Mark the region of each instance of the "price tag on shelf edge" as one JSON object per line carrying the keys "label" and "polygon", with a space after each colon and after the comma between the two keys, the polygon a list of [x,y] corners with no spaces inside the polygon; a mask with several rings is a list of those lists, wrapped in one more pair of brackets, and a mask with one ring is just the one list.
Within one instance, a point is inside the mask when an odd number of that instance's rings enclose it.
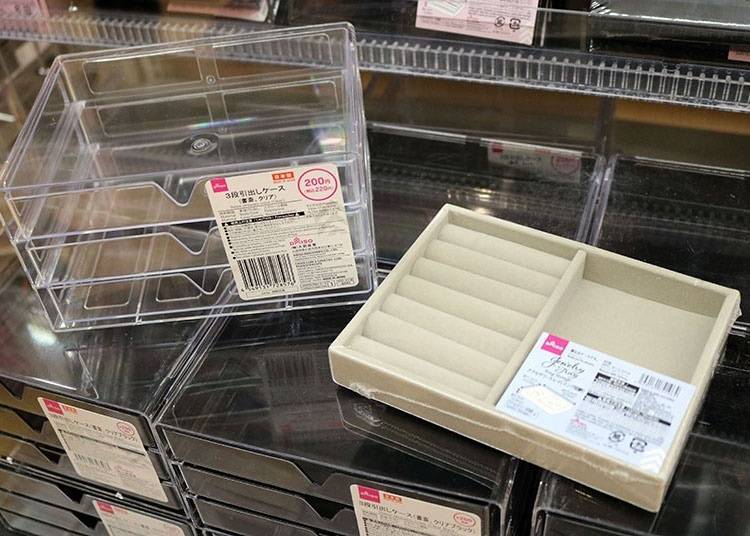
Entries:
{"label": "price tag on shelf edge", "polygon": [[61,443],[75,470],[81,477],[126,492],[154,499],[163,502],[168,502],[160,481],[136,428],[130,423],[39,396],[38,401]]}
{"label": "price tag on shelf edge", "polygon": [[186,536],[184,530],[176,524],[153,517],[141,514],[101,500],[94,500],[94,506],[109,536]]}
{"label": "price tag on shelf edge", "polygon": [[482,536],[482,520],[476,514],[364,486],[352,485],[350,489],[360,536]]}
{"label": "price tag on shelf edge", "polygon": [[418,0],[416,27],[419,28],[529,45],[533,42],[539,0]]}

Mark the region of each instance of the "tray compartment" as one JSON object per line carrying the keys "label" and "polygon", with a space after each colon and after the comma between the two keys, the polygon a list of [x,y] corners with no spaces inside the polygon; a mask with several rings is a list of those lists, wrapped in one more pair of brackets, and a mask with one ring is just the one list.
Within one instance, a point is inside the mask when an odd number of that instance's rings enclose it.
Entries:
{"label": "tray compartment", "polygon": [[[387,279],[328,349],[334,381],[359,393],[384,402],[650,510],[658,509],[732,323],[738,317],[740,296],[738,292],[585,245],[446,204],[393,270]],[[673,443],[657,474],[579,445],[497,411],[496,405],[543,331],[548,332],[643,367],[693,384],[695,389]],[[490,278],[429,260],[437,242],[447,242],[516,265],[507,273]],[[407,298],[449,308],[457,318],[455,329],[446,330],[444,325],[388,315],[390,300],[403,298],[402,289],[422,280],[423,294],[412,289]],[[466,321],[495,312],[499,306],[511,311],[509,327],[498,326],[499,334],[516,337],[506,345],[471,343]],[[545,279],[549,294],[531,292],[528,287]],[[459,304],[475,305],[476,311],[462,311]],[[578,462],[584,451],[590,462],[584,466]],[[452,296],[469,296],[469,301],[452,300]],[[480,323],[472,323],[471,333],[476,333]],[[555,286],[538,274],[554,278]],[[464,267],[476,266],[462,260]]]}

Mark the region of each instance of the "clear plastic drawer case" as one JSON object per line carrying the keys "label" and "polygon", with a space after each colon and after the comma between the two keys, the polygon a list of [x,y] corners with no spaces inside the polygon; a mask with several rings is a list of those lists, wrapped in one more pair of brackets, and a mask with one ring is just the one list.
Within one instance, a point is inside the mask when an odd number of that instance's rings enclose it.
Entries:
{"label": "clear plastic drawer case", "polygon": [[370,146],[373,178],[374,214],[379,261],[386,264],[395,264],[445,203],[451,203],[481,213],[495,216],[570,238],[582,240],[587,234],[606,159],[590,152],[496,138],[485,138],[435,130],[408,128],[379,123],[369,125],[368,133]]}
{"label": "clear plastic drawer case", "polygon": [[739,289],[743,297],[741,308],[745,315],[738,320],[740,324],[748,324],[747,312],[750,308],[750,187],[746,171],[705,167],[630,156],[619,156],[610,160],[600,203],[592,227],[591,243],[599,247],[722,285]]}
{"label": "clear plastic drawer case", "polygon": [[[375,260],[362,99],[352,27],[344,23],[178,43],[167,46],[135,48],[60,56],[54,64],[3,174],[9,233],[56,329],[77,329],[364,301],[375,285]],[[340,288],[244,301],[238,294],[206,188],[210,179],[295,169],[318,164],[337,171],[356,269],[356,284]]]}

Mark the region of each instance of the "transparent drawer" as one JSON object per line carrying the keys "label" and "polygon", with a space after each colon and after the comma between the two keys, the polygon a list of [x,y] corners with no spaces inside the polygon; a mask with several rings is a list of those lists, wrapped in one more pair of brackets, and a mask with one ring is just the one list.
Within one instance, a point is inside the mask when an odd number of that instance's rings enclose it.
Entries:
{"label": "transparent drawer", "polygon": [[[347,20],[354,24],[360,32],[370,32],[367,38],[377,42],[379,36],[389,35],[430,42],[433,49],[460,43],[479,47],[505,41],[553,49],[578,50],[607,54],[628,55],[674,63],[711,64],[741,68],[750,60],[750,38],[747,31],[750,26],[750,9],[743,0],[666,0],[655,2],[648,0],[542,0],[528,22],[521,14],[521,27],[515,26],[516,32],[502,32],[510,26],[513,16],[496,10],[495,29],[491,28],[492,19],[485,19],[483,24],[465,23],[467,10],[461,11],[461,3],[443,4],[432,11],[432,20],[419,21],[418,0],[359,1],[355,0],[289,0],[287,21],[293,25]],[[529,24],[529,36],[522,40],[517,36]],[[456,53],[461,54],[460,47],[456,47]],[[523,13],[522,7],[514,14]],[[430,50],[424,53],[429,59]]]}
{"label": "transparent drawer", "polygon": [[593,153],[552,146],[381,124],[375,124],[368,129],[373,175],[374,214],[379,260],[386,263],[396,263],[446,202],[570,238],[582,240],[586,235],[605,166],[605,159]]}
{"label": "transparent drawer", "polygon": [[591,4],[592,12],[590,31],[590,46],[593,51],[611,53],[624,53],[642,56],[649,56],[664,60],[680,61],[692,63],[713,63],[731,65],[741,68],[750,60],[750,36],[747,31],[750,26],[750,6],[744,0],[661,0],[657,2],[646,0],[593,0]]}
{"label": "transparent drawer", "polygon": [[[176,45],[65,55],[55,62],[3,174],[8,232],[35,287],[39,290],[55,329],[73,329],[300,307],[362,301],[374,286],[374,249],[362,98],[352,28],[345,23],[184,42]],[[239,297],[207,190],[207,182],[220,176],[230,181],[254,173],[280,171],[318,165],[337,171],[345,219],[357,269],[357,282],[343,287],[244,300]]]}
{"label": "transparent drawer", "polygon": [[[617,157],[610,162],[603,198],[594,221],[592,243],[602,248],[716,283],[738,289],[743,297],[741,308],[745,313],[750,310],[750,186],[745,171],[694,166],[634,157]],[[747,323],[747,316],[742,316],[738,322]]]}
{"label": "transparent drawer", "polygon": [[[438,21],[433,27],[428,20],[423,24],[417,22],[418,10],[418,0],[361,1],[357,0],[288,0],[288,22],[293,25],[346,20],[352,22],[358,30],[423,37],[461,39],[467,41],[491,43],[495,40],[485,36],[495,34],[497,40],[514,41],[525,21],[520,28],[511,25],[513,14],[507,14],[507,20],[494,22],[498,29],[495,33],[487,28],[488,24],[471,26],[468,31],[474,35],[459,35],[440,30]],[[532,34],[526,44],[533,44],[537,46],[564,46],[574,48],[579,48],[586,26],[586,13],[590,9],[587,0],[541,0],[537,10],[530,22]],[[451,18],[451,12],[455,5],[434,9],[436,16],[446,19]],[[449,23],[445,26],[455,28],[461,25]],[[509,27],[512,31],[502,32],[502,26]]]}

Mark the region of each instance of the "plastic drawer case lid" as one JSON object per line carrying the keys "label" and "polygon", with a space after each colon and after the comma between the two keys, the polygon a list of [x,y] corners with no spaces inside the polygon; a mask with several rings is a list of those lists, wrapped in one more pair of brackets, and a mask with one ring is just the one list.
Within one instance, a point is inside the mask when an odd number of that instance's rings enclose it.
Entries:
{"label": "plastic drawer case lid", "polygon": [[64,404],[130,422],[147,448],[157,447],[148,423],[154,418],[161,400],[174,385],[176,377],[205,338],[210,338],[209,321],[196,321],[164,324],[157,326],[133,326],[104,330],[63,333],[52,333],[39,302],[21,270],[15,265],[12,275],[0,290],[0,303],[14,305],[0,310],[0,413],[7,414],[12,411],[31,419],[35,430],[44,423],[42,430],[55,436],[46,420],[38,398],[49,398]]}
{"label": "plastic drawer case lid", "polygon": [[[510,456],[343,389],[332,382],[327,347],[356,312],[355,306],[231,318],[208,352],[197,362],[177,393],[167,404],[157,426],[173,461],[178,464],[184,490],[195,496],[318,529],[324,533],[357,534],[351,486],[357,485],[456,508],[479,516],[482,535],[515,534],[506,528],[522,515],[519,505],[530,477],[525,466]],[[257,530],[251,534],[271,534]]]}
{"label": "plastic drawer case lid", "polygon": [[74,329],[363,302],[376,285],[369,168],[362,98],[353,29],[343,23],[177,43],[58,56],[4,170],[3,183],[10,235],[56,329]]}
{"label": "plastic drawer case lid", "polygon": [[335,382],[651,511],[659,508],[733,321],[737,318],[740,293],[586,245],[446,204],[382,284],[328,349]]}

